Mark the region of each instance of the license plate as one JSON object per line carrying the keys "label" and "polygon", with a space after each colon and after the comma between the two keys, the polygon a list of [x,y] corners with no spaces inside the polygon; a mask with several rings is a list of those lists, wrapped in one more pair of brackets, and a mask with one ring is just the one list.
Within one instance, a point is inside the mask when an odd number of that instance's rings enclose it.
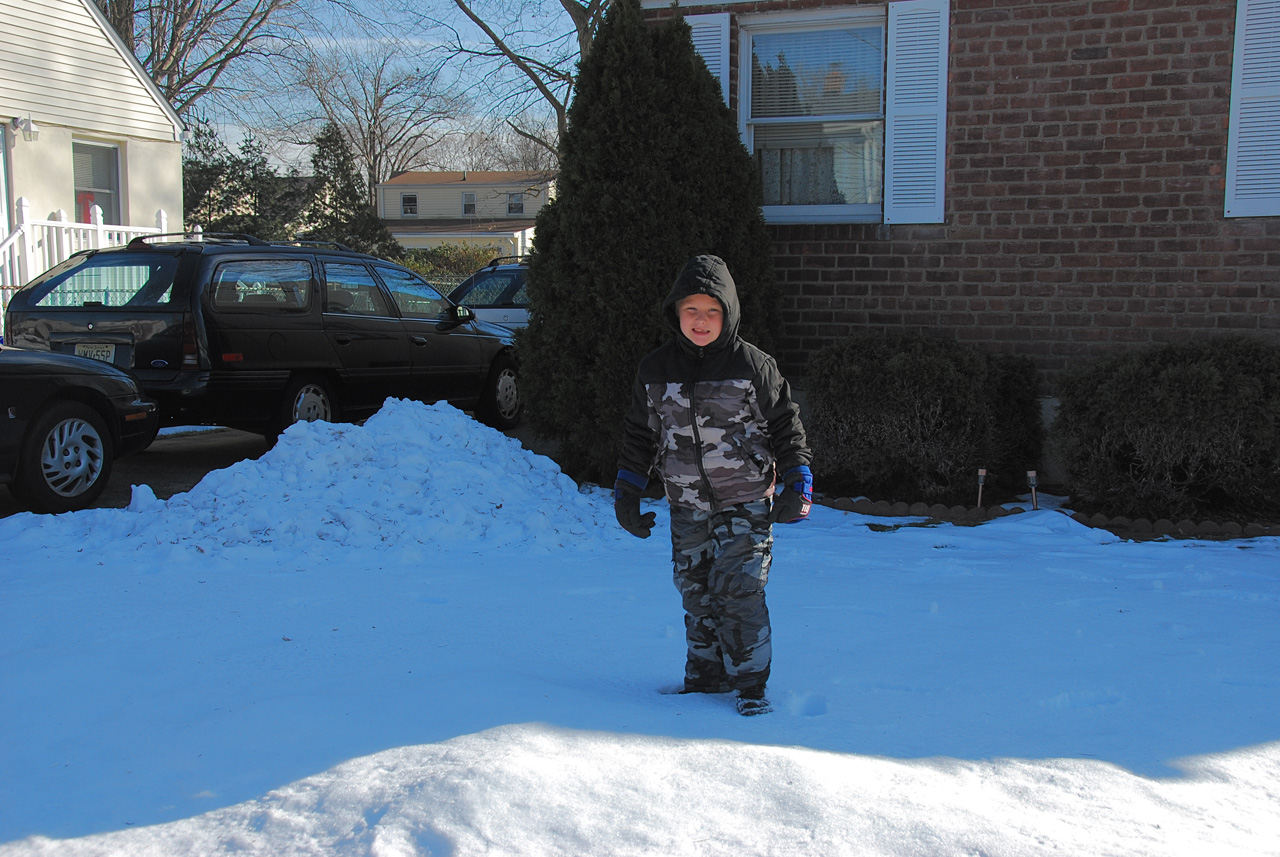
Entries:
{"label": "license plate", "polygon": [[86,357],[109,363],[113,363],[115,354],[115,344],[88,343],[79,343],[75,345],[75,354],[79,356]]}

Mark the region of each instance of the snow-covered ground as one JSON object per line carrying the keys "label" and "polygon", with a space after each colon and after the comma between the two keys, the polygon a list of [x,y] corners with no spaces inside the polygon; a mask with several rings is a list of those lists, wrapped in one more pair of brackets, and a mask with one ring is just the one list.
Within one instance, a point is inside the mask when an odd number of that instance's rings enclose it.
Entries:
{"label": "snow-covered ground", "polygon": [[0,854],[523,855],[1280,855],[1280,539],[1127,543],[1046,509],[967,528],[817,509],[807,523],[778,528],[769,594],[776,638],[771,715],[742,719],[727,696],[661,695],[683,672],[683,633],[662,509],[653,539],[636,541],[617,528],[606,491],[581,492],[550,462],[451,408],[392,401],[364,426],[296,425],[264,457],[212,473],[192,491],[161,502],[140,485],[130,507],[42,517],[24,513],[0,521]]}

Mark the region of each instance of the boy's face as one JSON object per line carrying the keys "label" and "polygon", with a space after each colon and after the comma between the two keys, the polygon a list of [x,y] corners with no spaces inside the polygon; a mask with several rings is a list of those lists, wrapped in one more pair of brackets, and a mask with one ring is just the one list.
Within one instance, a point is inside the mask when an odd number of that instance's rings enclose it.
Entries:
{"label": "boy's face", "polygon": [[678,301],[677,308],[681,331],[689,340],[699,347],[703,347],[715,341],[720,335],[723,324],[723,307],[716,298],[705,294],[695,294]]}

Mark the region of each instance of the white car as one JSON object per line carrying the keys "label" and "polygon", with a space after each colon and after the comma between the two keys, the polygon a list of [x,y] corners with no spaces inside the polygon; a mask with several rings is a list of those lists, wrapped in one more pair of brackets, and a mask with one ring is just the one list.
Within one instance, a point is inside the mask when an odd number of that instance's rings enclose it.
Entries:
{"label": "white car", "polygon": [[472,309],[480,320],[515,329],[528,324],[529,304],[527,281],[528,266],[522,257],[500,257],[473,274],[450,293],[449,298],[452,302]]}

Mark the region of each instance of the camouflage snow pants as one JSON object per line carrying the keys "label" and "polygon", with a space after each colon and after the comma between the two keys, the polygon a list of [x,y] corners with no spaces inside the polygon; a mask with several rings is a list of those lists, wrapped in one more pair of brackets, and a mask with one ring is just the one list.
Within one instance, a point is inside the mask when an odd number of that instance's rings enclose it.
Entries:
{"label": "camouflage snow pants", "polygon": [[710,512],[671,506],[671,531],[675,583],[684,603],[687,646],[685,690],[713,692],[763,687],[769,676],[772,651],[770,622],[764,591],[771,562],[772,531],[767,519],[771,501],[761,500]]}

